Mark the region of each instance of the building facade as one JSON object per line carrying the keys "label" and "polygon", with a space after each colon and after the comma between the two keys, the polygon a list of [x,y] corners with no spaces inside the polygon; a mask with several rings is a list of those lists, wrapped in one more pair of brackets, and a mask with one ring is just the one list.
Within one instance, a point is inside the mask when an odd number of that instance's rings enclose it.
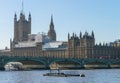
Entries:
{"label": "building facade", "polygon": [[45,57],[62,58],[70,58],[87,59],[91,58],[102,59],[120,59],[120,46],[117,44],[113,42],[112,44],[110,43],[111,44],[105,43],[107,44],[102,44],[100,43],[99,45],[95,44],[95,38],[94,33],[93,30],[91,34],[88,34],[88,32],[84,32],[86,33],[82,35],[81,31],[78,37],[76,34],[73,33],[70,37],[70,34],[68,34],[68,41],[57,41],[56,34],[56,32],[54,28],[53,18],[51,15],[51,20],[49,28],[50,28],[47,34],[41,33],[43,34],[31,34],[31,14],[29,14],[28,21],[25,19],[25,15],[22,13],[20,14],[20,18],[18,21],[15,13],[14,20],[14,39],[12,40],[10,40],[10,50],[8,51],[0,51],[0,53],[4,55],[17,56],[32,56]]}
{"label": "building facade", "polygon": [[106,43],[102,44],[100,43],[99,45],[95,44],[95,41],[94,32],[91,33],[91,35],[87,35],[89,34],[86,32],[85,33],[82,37],[82,33],[81,32],[79,37],[74,34],[70,37],[68,33],[68,49],[69,57],[78,58],[84,59],[87,58],[102,59],[120,59],[120,46],[117,45],[119,44],[113,45],[116,43],[112,44],[107,44],[109,43],[104,44]]}

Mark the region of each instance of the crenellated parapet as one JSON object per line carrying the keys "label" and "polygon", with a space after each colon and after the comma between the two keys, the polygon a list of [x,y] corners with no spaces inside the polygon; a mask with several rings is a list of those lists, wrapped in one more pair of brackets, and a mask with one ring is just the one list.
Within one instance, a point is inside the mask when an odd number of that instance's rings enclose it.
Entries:
{"label": "crenellated parapet", "polygon": [[83,36],[81,32],[80,32],[78,37],[74,32],[71,37],[69,33],[68,34],[68,42],[76,43],[80,43],[79,44],[75,44],[75,45],[79,45],[85,47],[87,47],[88,45],[88,47],[96,45],[95,44],[95,40],[93,30],[90,36],[87,31],[86,33],[85,31],[85,34]]}

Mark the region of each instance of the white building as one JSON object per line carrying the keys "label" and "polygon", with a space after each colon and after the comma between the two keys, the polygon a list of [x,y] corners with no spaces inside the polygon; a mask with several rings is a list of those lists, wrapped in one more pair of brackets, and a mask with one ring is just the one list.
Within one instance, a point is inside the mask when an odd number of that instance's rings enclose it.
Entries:
{"label": "white building", "polygon": [[29,34],[28,37],[28,41],[18,42],[18,44],[15,44],[16,49],[17,48],[24,47],[33,47],[37,45],[35,44],[41,42],[44,43],[52,42],[51,38],[50,38],[46,35],[43,33],[42,34],[40,33],[36,34]]}

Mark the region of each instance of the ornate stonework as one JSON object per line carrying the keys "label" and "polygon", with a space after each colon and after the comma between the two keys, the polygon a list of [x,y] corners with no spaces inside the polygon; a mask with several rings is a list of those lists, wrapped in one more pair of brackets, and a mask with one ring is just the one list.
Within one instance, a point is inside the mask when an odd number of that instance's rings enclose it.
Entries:
{"label": "ornate stonework", "polygon": [[14,20],[14,41],[15,43],[25,41],[29,40],[28,39],[28,34],[31,34],[31,14],[29,14],[28,20],[25,19],[25,15],[22,13],[20,13],[20,18],[21,19],[17,20],[17,16],[15,13]]}

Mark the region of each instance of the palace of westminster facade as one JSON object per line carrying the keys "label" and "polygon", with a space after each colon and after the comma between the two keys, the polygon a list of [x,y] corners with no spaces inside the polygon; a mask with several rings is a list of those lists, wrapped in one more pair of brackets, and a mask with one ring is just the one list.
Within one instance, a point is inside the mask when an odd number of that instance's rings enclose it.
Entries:
{"label": "palace of westminster facade", "polygon": [[4,50],[0,50],[0,55],[18,56],[33,56],[44,57],[67,58],[77,58],[81,59],[90,58],[107,59],[120,59],[120,44],[116,42],[108,44],[102,44],[100,43],[99,45],[95,44],[95,39],[93,30],[91,34],[88,34],[86,31],[85,34],[83,34],[80,32],[79,36],[73,33],[71,37],[69,33],[68,34],[68,41],[56,41],[57,38],[55,29],[54,28],[53,18],[51,15],[51,20],[48,33],[47,34],[41,33],[35,34],[31,34],[31,14],[29,14],[27,21],[25,17],[25,16],[21,11],[20,15],[20,19],[18,21],[16,13],[14,16],[14,39],[11,39],[10,42],[10,49],[8,50],[9,49]]}

